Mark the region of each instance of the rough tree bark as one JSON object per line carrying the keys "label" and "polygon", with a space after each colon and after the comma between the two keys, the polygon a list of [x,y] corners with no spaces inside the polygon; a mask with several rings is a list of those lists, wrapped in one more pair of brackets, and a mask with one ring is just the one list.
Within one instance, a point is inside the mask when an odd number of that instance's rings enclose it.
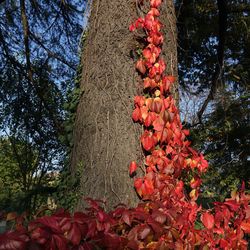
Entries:
{"label": "rough tree bark", "polygon": [[[142,46],[129,31],[128,26],[144,11],[136,5],[136,0],[93,0],[92,5],[88,31],[81,62],[83,66],[81,86],[84,92],[78,106],[74,132],[74,146],[72,151],[71,166],[73,174],[78,164],[83,164],[83,170],[81,178],[81,190],[84,196],[99,199],[106,200],[108,209],[119,203],[123,203],[134,207],[139,200],[133,189],[133,183],[128,173],[128,167],[132,159],[143,164],[143,156],[139,140],[142,130],[138,124],[134,124],[131,117],[133,109],[133,96],[140,94],[142,89],[139,83],[140,78],[135,71],[135,59],[131,52]],[[176,24],[173,0],[165,0],[162,8],[165,39],[163,54],[167,63],[167,74],[177,75]],[[81,200],[76,209],[84,208],[84,204]],[[146,2],[143,8],[147,9]]]}

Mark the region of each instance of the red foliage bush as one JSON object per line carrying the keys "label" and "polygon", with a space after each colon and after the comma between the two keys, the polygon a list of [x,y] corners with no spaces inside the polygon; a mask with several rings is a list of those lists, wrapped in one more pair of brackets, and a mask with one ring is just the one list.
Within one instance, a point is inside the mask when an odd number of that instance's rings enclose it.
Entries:
{"label": "red foliage bush", "polygon": [[[141,143],[146,155],[145,176],[135,178],[134,185],[137,192],[143,201],[135,208],[130,209],[121,205],[112,211],[108,213],[103,210],[100,202],[88,199],[90,208],[83,212],[78,212],[71,215],[67,212],[62,210],[52,215],[38,218],[24,226],[22,222],[17,224],[15,230],[0,235],[0,249],[61,249],[77,249],[81,250],[100,249],[189,249],[247,249],[247,241],[243,239],[245,234],[250,233],[250,220],[249,197],[244,192],[244,183],[239,193],[234,193],[232,198],[228,199],[224,202],[215,202],[213,209],[205,210],[196,203],[200,191],[201,179],[201,174],[206,171],[208,164],[202,155],[190,147],[190,143],[186,137],[190,132],[183,129],[181,124],[179,112],[170,91],[172,85],[175,81],[175,77],[164,75],[165,63],[160,57],[163,40],[163,36],[161,32],[162,25],[158,19],[161,0],[150,0],[150,10],[144,17],[137,20],[130,26],[130,30],[143,29],[146,35],[145,40],[146,45],[142,52],[142,56],[137,62],[135,67],[142,76],[145,92],[150,97],[136,96],[134,101],[135,107],[132,117],[134,121],[143,124],[145,129],[141,139]],[[189,184],[191,191],[188,195],[182,177],[190,173],[193,177]],[[136,163],[131,162],[129,171],[130,175],[134,176],[138,167]]]}

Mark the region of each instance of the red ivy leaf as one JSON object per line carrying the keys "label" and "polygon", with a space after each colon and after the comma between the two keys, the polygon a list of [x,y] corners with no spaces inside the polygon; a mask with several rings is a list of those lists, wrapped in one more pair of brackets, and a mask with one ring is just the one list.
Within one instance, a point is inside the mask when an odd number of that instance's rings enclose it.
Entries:
{"label": "red ivy leaf", "polygon": [[227,249],[229,246],[229,242],[224,239],[221,239],[220,242],[220,248],[223,249]]}
{"label": "red ivy leaf", "polygon": [[160,14],[159,10],[155,8],[151,8],[151,10],[147,13],[150,15],[157,16],[161,15]]}
{"label": "red ivy leaf", "polygon": [[144,122],[144,125],[147,127],[151,126],[153,121],[156,119],[156,114],[153,112],[149,112],[147,117]]}
{"label": "red ivy leaf", "polygon": [[175,77],[173,76],[168,75],[170,76],[166,76],[166,80],[170,82],[171,84],[175,82]]}
{"label": "red ivy leaf", "polygon": [[159,114],[161,112],[163,101],[158,97],[156,98],[154,98],[150,106],[150,110],[154,112]]}
{"label": "red ivy leaf", "polygon": [[81,240],[81,232],[78,227],[76,223],[72,223],[72,227],[71,228],[68,232],[67,237],[72,243],[72,244],[76,246],[77,244],[78,246]]}
{"label": "red ivy leaf", "polygon": [[158,210],[154,211],[152,214],[152,218],[157,222],[161,224],[164,224],[166,222],[167,216],[162,212]]}
{"label": "red ivy leaf", "polygon": [[139,238],[143,240],[144,239],[148,236],[151,231],[150,227],[149,227],[146,225],[142,225],[140,229],[139,234],[138,233]]}
{"label": "red ivy leaf", "polygon": [[104,222],[107,216],[106,215],[102,210],[99,210],[97,214],[97,218],[99,222]]}
{"label": "red ivy leaf", "polygon": [[131,214],[130,216],[129,211],[125,210],[122,215],[122,218],[125,223],[130,226],[131,226]]}
{"label": "red ivy leaf", "polygon": [[234,200],[229,200],[223,203],[228,206],[229,206],[230,210],[234,211],[234,212],[238,210],[240,208],[240,204],[239,204]]}
{"label": "red ivy leaf", "polygon": [[67,240],[61,235],[59,235],[53,234],[51,238],[51,240],[48,245],[47,245],[45,249],[55,249],[66,250],[68,249],[67,244]]}
{"label": "red ivy leaf", "polygon": [[141,138],[141,142],[143,147],[146,151],[149,151],[153,149],[157,142],[157,138],[148,131],[145,131]]}
{"label": "red ivy leaf", "polygon": [[154,192],[154,188],[152,180],[146,178],[144,181],[144,187],[143,194],[148,195],[152,194]]}
{"label": "red ivy leaf", "polygon": [[243,221],[241,224],[241,229],[246,233],[250,233],[250,220],[248,221]]}
{"label": "red ivy leaf", "polygon": [[91,250],[95,249],[95,248],[93,244],[88,242],[85,242],[83,243],[78,247],[73,248],[73,250]]}
{"label": "red ivy leaf", "polygon": [[134,24],[132,24],[129,26],[129,30],[132,32],[135,31],[136,28]]}
{"label": "red ivy leaf", "polygon": [[133,112],[132,115],[132,119],[136,122],[140,120],[141,120],[142,116],[141,117],[141,112],[140,108],[137,107]]}
{"label": "red ivy leaf", "polygon": [[56,217],[52,216],[44,216],[40,218],[35,221],[34,223],[39,223],[49,228],[55,233],[62,233],[61,227],[60,226],[58,222]]}
{"label": "red ivy leaf", "polygon": [[141,178],[137,178],[136,180],[135,178],[134,185],[134,186],[137,192],[141,197],[142,194],[142,189],[141,191],[142,187],[143,181]]}
{"label": "red ivy leaf", "polygon": [[134,98],[134,102],[135,106],[137,106],[142,107],[145,103],[145,97],[141,96],[135,96]]}
{"label": "red ivy leaf", "polygon": [[120,238],[119,236],[115,234],[114,234],[109,233],[105,234],[103,239],[102,239],[101,243],[105,249],[120,249],[121,240],[121,236]]}
{"label": "red ivy leaf", "polygon": [[153,126],[155,131],[160,131],[158,132],[163,131],[164,126],[165,124],[162,118],[160,116],[153,122]]}
{"label": "red ivy leaf", "polygon": [[214,226],[214,216],[208,212],[206,212],[201,215],[201,220],[204,225],[207,229],[212,229]]}
{"label": "red ivy leaf", "polygon": [[132,161],[129,167],[129,173],[131,177],[135,172],[137,168],[137,165],[135,161]]}
{"label": "red ivy leaf", "polygon": [[162,1],[163,0],[151,0],[150,2],[150,6],[153,8],[157,8],[161,5]]}
{"label": "red ivy leaf", "polygon": [[146,67],[143,60],[141,59],[139,59],[136,64],[136,69],[141,73],[144,75],[146,72]]}
{"label": "red ivy leaf", "polygon": [[196,177],[192,179],[190,183],[191,188],[194,189],[200,186],[202,182],[202,180],[198,177]]}

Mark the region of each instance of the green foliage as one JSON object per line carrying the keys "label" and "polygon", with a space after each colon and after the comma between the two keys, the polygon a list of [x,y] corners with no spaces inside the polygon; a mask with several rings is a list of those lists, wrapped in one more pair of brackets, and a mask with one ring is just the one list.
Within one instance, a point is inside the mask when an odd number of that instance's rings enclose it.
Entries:
{"label": "green foliage", "polygon": [[83,165],[79,164],[76,169],[76,174],[75,172],[74,177],[69,169],[65,168],[61,171],[58,179],[56,183],[58,187],[57,192],[54,193],[52,197],[53,197],[58,207],[62,207],[67,210],[72,212],[76,206],[79,200],[82,199],[80,189],[80,180],[81,174],[83,171]]}
{"label": "green foliage", "polygon": [[56,190],[55,181],[54,183],[55,177],[52,173],[48,173],[43,169],[39,167],[39,152],[32,148],[32,144],[28,144],[27,142],[19,140],[15,138],[6,138],[0,140],[0,185],[1,189],[0,198],[0,210],[11,211],[16,211],[20,213],[24,211],[34,210],[38,209],[41,205],[46,204],[48,195]]}
{"label": "green foliage", "polygon": [[21,174],[18,168],[18,164],[13,156],[13,155],[10,142],[7,140],[2,139],[0,143],[0,174],[1,172],[0,181],[0,191],[1,189],[0,198],[0,210],[7,208],[11,210],[16,210],[19,206],[19,197],[23,196],[22,188],[21,183]]}
{"label": "green foliage", "polygon": [[[64,103],[63,107],[66,113],[66,118],[64,122],[64,132],[60,137],[61,142],[68,147],[69,151],[72,148],[73,144],[73,131],[74,123],[76,116],[76,111],[80,98],[83,93],[83,89],[82,91],[80,87],[81,82],[82,70],[83,66],[81,62],[80,63],[77,68],[74,87],[72,88],[68,88],[68,90],[66,94],[66,100]],[[81,47],[83,47],[84,42],[86,38],[86,32],[83,36],[81,43]]]}
{"label": "green foliage", "polygon": [[237,98],[233,97],[230,92],[226,92],[221,96],[221,100],[215,105],[215,110],[207,119],[201,127],[196,128],[192,134],[195,143],[205,154],[210,163],[210,167],[205,177],[203,188],[204,190],[204,197],[217,197],[222,200],[229,195],[231,191],[236,190],[240,187],[242,181],[249,182],[250,172],[249,166],[250,144],[250,117],[249,110],[250,100],[249,95],[241,96]]}

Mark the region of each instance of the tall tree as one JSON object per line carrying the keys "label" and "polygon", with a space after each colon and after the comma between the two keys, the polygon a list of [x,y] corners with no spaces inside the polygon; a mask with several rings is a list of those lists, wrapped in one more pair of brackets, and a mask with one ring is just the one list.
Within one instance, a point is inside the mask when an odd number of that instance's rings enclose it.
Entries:
{"label": "tall tree", "polygon": [[[135,16],[144,12],[144,8],[147,8],[147,2],[130,0],[131,1],[115,0],[106,1],[100,0],[93,0],[87,35],[82,58],[83,67],[81,85],[83,91],[78,108],[74,131],[74,146],[72,154],[71,168],[73,173],[79,165],[83,165],[81,180],[81,188],[83,196],[106,200],[110,208],[120,202],[134,206],[138,199],[132,187],[133,185],[128,174],[128,165],[132,159],[142,163],[143,155],[139,142],[141,128],[133,123],[131,117],[134,96],[142,93],[143,89],[139,75],[134,73],[134,65],[144,42],[139,31],[136,35],[136,41],[130,33],[128,28]],[[164,56],[167,62],[167,74],[177,76],[176,23],[173,0],[166,0],[162,6],[163,17],[162,22],[168,28],[165,32],[166,41],[163,50]],[[80,203],[78,208],[84,204]]]}

